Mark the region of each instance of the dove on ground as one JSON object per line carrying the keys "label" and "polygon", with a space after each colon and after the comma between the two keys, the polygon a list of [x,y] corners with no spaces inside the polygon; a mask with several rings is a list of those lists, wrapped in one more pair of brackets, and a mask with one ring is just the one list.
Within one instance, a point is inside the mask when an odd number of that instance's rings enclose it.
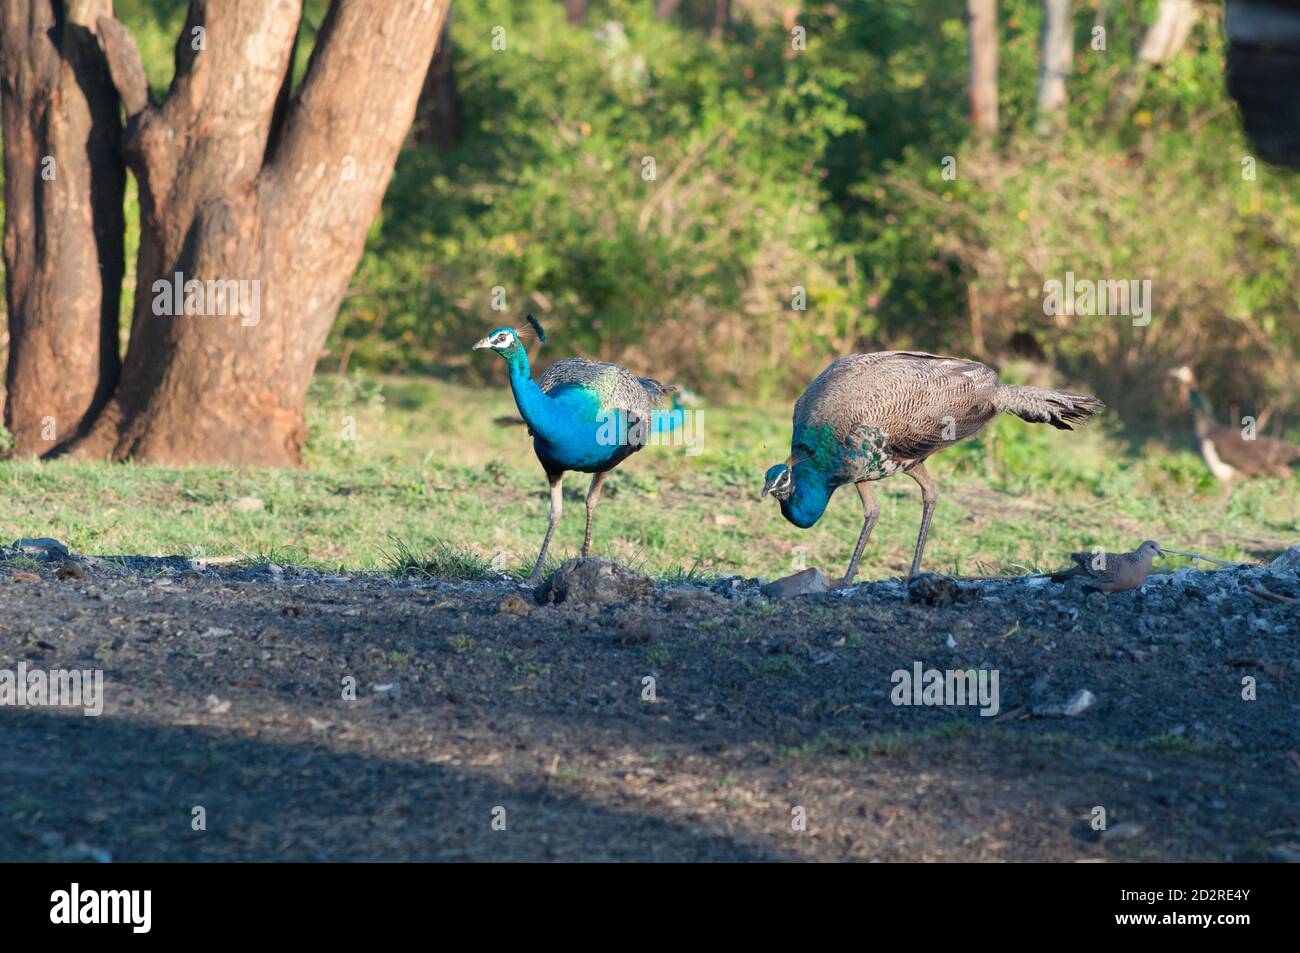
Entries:
{"label": "dove on ground", "polygon": [[1146,540],[1132,553],[1086,552],[1070,554],[1076,565],[1070,569],[1051,574],[1052,582],[1064,582],[1071,579],[1081,580],[1085,588],[1107,594],[1135,589],[1144,583],[1152,567],[1153,558],[1163,553],[1156,541]]}

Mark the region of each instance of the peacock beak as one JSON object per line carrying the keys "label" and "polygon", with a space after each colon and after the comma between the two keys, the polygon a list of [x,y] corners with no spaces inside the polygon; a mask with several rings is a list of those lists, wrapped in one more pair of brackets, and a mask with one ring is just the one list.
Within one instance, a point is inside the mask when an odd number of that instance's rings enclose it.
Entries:
{"label": "peacock beak", "polygon": [[762,489],[760,495],[760,499],[765,498],[773,488],[775,484],[776,480],[767,480]]}
{"label": "peacock beak", "polygon": [[471,349],[477,349],[490,348],[492,347],[489,338],[486,337],[476,342]]}

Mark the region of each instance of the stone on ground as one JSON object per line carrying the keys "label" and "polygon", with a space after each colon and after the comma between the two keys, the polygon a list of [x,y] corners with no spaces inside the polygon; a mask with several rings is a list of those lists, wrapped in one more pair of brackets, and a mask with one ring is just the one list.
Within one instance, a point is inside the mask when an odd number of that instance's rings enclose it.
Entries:
{"label": "stone on ground", "polygon": [[788,576],[772,581],[761,587],[762,594],[774,599],[782,599],[828,591],[830,587],[830,581],[816,568],[809,568]]}
{"label": "stone on ground", "polygon": [[534,591],[537,604],[604,605],[625,603],[649,596],[653,590],[653,583],[650,578],[608,560],[597,558],[567,560]]}

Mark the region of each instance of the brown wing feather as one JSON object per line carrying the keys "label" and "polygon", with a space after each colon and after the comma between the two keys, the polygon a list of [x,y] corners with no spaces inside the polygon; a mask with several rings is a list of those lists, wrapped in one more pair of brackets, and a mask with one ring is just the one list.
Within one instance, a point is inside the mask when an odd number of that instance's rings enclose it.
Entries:
{"label": "brown wing feather", "polygon": [[919,459],[978,432],[995,413],[993,401],[998,385],[996,372],[979,362],[921,352],[896,351],[852,355],[833,362],[807,389],[793,410],[795,430],[830,425],[841,440],[848,442],[862,426],[879,430],[886,437],[885,452],[900,459]]}

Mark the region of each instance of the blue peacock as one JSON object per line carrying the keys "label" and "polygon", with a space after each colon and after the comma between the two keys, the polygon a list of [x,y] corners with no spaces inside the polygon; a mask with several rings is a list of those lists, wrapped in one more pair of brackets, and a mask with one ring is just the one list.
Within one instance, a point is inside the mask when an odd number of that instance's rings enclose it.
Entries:
{"label": "blue peacock", "polygon": [[[550,504],[547,530],[528,582],[539,580],[550,542],[562,513],[562,482],[564,473],[570,470],[594,474],[586,498],[586,526],[581,554],[585,560],[590,550],[593,517],[605,479],[612,469],[645,445],[655,435],[670,433],[682,425],[682,410],[676,406],[670,412],[656,412],[656,408],[676,387],[634,375],[618,365],[581,358],[562,359],[551,365],[538,381],[534,381],[520,330],[500,326],[472,346],[494,350],[507,361],[512,391],[550,485]],[[544,345],[547,336],[534,315],[527,315],[528,328]]]}
{"label": "blue peacock", "polygon": [[854,482],[864,508],[864,523],[846,574],[838,585],[848,585],[856,575],[860,558],[880,511],[870,483],[903,471],[916,481],[922,492],[922,519],[909,576],[918,573],[939,488],[923,464],[930,455],[979,432],[996,415],[1007,412],[1027,421],[1069,430],[1105,408],[1095,397],[1047,389],[1001,384],[994,369],[974,361],[919,352],[890,351],[846,356],[830,364],[808,387],[794,407],[791,456],[767,470],[761,496],[773,494],[786,520],[804,529],[819,521],[836,487]]}

